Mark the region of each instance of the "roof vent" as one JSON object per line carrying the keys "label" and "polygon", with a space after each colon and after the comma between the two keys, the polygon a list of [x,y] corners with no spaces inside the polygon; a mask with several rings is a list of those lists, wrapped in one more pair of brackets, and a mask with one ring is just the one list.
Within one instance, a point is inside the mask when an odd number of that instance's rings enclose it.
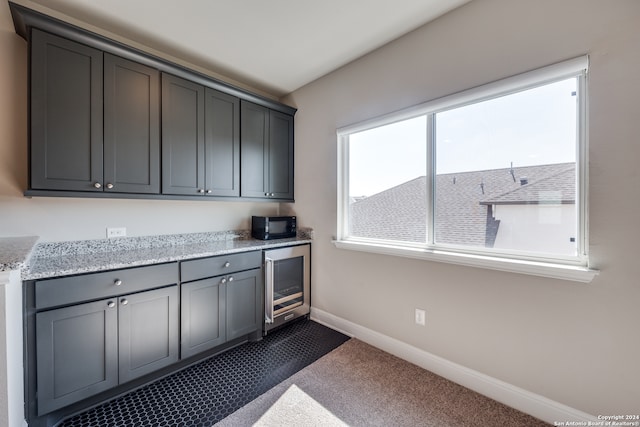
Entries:
{"label": "roof vent", "polygon": [[520,177],[520,185],[522,186],[528,184],[528,178],[526,177]]}

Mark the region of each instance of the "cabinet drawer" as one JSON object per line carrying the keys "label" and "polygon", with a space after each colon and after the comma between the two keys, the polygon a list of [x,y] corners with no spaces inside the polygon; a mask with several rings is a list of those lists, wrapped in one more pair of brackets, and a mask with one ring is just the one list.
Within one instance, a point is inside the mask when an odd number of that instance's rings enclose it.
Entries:
{"label": "cabinet drawer", "polygon": [[134,268],[87,274],[78,276],[42,280],[35,282],[35,303],[36,309],[40,309],[109,297],[146,290],[167,285],[178,284],[178,268],[177,263],[168,263]]}
{"label": "cabinet drawer", "polygon": [[181,271],[181,281],[186,282],[219,275],[223,275],[245,270],[261,267],[262,261],[262,251],[247,252],[218,256],[182,262]]}

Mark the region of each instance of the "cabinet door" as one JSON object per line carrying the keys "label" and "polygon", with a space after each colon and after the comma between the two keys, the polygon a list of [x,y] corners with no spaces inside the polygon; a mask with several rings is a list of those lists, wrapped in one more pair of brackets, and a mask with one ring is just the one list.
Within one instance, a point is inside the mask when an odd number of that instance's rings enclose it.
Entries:
{"label": "cabinet door", "polygon": [[160,193],[160,80],[158,71],[137,63],[105,53],[104,62],[104,191],[134,193]]}
{"label": "cabinet door", "polygon": [[124,296],[118,298],[118,308],[119,312],[118,325],[119,359],[119,382],[123,383],[174,363],[178,360],[178,293],[177,286],[163,288]]}
{"label": "cabinet door", "polygon": [[118,385],[118,373],[117,310],[114,299],[81,304],[69,307],[36,313],[37,378],[38,396],[38,416],[73,403]]}
{"label": "cabinet door", "polygon": [[205,191],[206,195],[219,196],[233,196],[238,197],[240,193],[240,128],[239,100],[240,99],[206,87],[205,96],[205,164],[206,178]]}
{"label": "cabinet door", "polygon": [[167,74],[162,73],[162,194],[191,195],[204,194],[205,175],[204,146],[204,87],[189,81]]}
{"label": "cabinet door", "polygon": [[262,328],[263,313],[262,309],[263,305],[263,282],[261,274],[261,268],[228,275],[227,280],[226,302],[227,336],[227,340],[231,340],[256,331]]}
{"label": "cabinet door", "polygon": [[30,150],[31,162],[30,187],[34,189],[90,191],[102,191],[103,175],[103,55],[101,51],[38,30],[33,28],[31,43],[31,84],[30,88],[31,98],[31,146]]}
{"label": "cabinet door", "polygon": [[269,140],[269,189],[270,197],[293,200],[294,196],[293,186],[294,184],[294,150],[293,121],[292,116],[275,111],[270,111]]}
{"label": "cabinet door", "polygon": [[241,197],[256,197],[263,198],[268,197],[269,163],[269,140],[269,109],[243,100],[241,103]]}
{"label": "cabinet door", "polygon": [[224,343],[226,339],[226,285],[223,281],[224,277],[217,277],[209,279],[192,282],[181,285],[181,359],[186,358],[215,347]]}

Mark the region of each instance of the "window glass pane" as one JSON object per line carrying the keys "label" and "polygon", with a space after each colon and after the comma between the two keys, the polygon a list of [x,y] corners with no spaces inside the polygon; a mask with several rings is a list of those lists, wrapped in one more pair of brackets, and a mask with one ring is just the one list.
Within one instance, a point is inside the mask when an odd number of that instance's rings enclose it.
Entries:
{"label": "window glass pane", "polygon": [[427,216],[426,187],[426,116],[421,116],[349,135],[349,236],[426,243]]}
{"label": "window glass pane", "polygon": [[513,94],[437,113],[435,119],[436,176],[435,181],[435,243],[572,256],[577,255],[576,162],[577,132],[577,78],[572,78]]}

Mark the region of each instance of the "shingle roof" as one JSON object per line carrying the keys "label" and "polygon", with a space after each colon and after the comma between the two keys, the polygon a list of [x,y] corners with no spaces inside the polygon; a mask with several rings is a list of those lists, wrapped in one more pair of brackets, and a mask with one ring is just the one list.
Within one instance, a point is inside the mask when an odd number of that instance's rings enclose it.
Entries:
{"label": "shingle roof", "polygon": [[575,168],[575,164],[566,165],[565,169],[549,176],[543,177],[537,180],[502,194],[479,202],[484,205],[491,204],[528,204],[551,203],[575,203],[575,187],[576,181]]}
{"label": "shingle roof", "polygon": [[[435,223],[436,242],[441,243],[472,245],[484,247],[487,241],[487,204],[556,202],[571,203],[575,202],[575,163],[556,164],[466,172],[436,175]],[[415,242],[424,242],[426,238],[426,177],[420,177],[350,204],[350,233],[356,236]],[[529,184],[521,185],[521,177],[527,177]]]}

